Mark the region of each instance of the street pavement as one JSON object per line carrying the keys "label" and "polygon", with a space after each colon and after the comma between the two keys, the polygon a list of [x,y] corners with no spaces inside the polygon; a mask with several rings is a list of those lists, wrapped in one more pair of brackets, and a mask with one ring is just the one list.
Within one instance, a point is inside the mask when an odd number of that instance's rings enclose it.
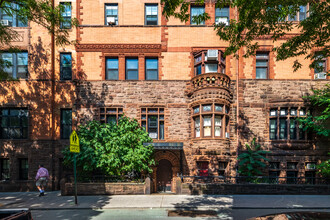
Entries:
{"label": "street pavement", "polygon": [[[78,196],[78,205],[75,204],[74,196],[61,196],[59,191],[48,192],[42,197],[38,197],[38,192],[0,192],[0,209],[25,208],[29,208],[32,212],[34,219],[77,219],[81,220],[86,219],[123,219],[188,219],[185,217],[167,217],[167,210],[216,210],[218,214],[217,219],[244,219],[248,216],[252,217],[259,213],[278,213],[279,211],[308,210],[318,210],[330,212],[330,195],[198,195],[183,195],[163,194],[141,195],[123,195],[107,196],[103,195],[89,196]],[[214,219],[212,218],[193,218],[196,219]],[[240,217],[235,218],[233,213]]]}

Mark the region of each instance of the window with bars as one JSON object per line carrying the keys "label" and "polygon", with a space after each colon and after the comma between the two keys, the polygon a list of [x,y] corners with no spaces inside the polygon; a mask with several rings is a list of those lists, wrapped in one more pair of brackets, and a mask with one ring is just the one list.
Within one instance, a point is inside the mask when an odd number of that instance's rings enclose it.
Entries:
{"label": "window with bars", "polygon": [[163,140],[164,138],[164,108],[141,108],[141,126],[144,127],[149,134],[149,137],[153,139]]}
{"label": "window with bars", "polygon": [[104,108],[100,108],[100,122],[102,123],[117,124],[120,118],[122,117],[123,113],[123,108],[113,107],[102,107]]}
{"label": "window with bars", "polygon": [[156,4],[145,4],[145,25],[157,25],[158,23],[158,5]]}
{"label": "window with bars", "polygon": [[158,80],[158,58],[146,58],[145,61],[145,74],[146,80]]}
{"label": "window with bars", "polygon": [[28,159],[26,158],[20,158],[18,159],[19,161],[19,179],[22,180],[28,180],[28,168],[29,170]]}
{"label": "window with bars", "polygon": [[210,137],[215,138],[229,138],[229,107],[225,105],[221,104],[202,104],[194,107],[193,108],[194,133],[195,138],[206,138]]}
{"label": "window with bars", "polygon": [[60,129],[61,139],[69,139],[72,131],[72,109],[61,109]]}
{"label": "window with bars", "polygon": [[9,180],[10,178],[10,172],[9,174],[10,168],[9,159],[5,158],[0,158],[0,180]]}
{"label": "window with bars", "polygon": [[198,176],[206,176],[210,175],[208,173],[208,168],[209,162],[205,161],[197,161],[198,172]]}
{"label": "window with bars", "polygon": [[287,170],[286,172],[287,184],[296,184],[297,182],[298,172],[297,167],[298,163],[296,162],[287,162]]}
{"label": "window with bars", "polygon": [[60,4],[62,7],[61,16],[62,14],[63,20],[61,21],[60,28],[65,29],[70,29],[72,28],[71,23],[72,9],[71,2],[60,2]]}
{"label": "window with bars", "polygon": [[199,23],[196,21],[197,17],[205,13],[205,7],[203,6],[196,6],[192,5],[191,7],[190,20],[191,25],[204,25],[205,23],[205,21],[200,21]]}
{"label": "window with bars", "polygon": [[3,52],[1,55],[2,58],[5,63],[4,70],[8,75],[9,76],[15,79],[19,79],[19,78],[23,79],[27,79],[28,77],[28,52],[12,53],[7,52]]}
{"label": "window with bars", "polygon": [[270,183],[278,183],[279,178],[280,174],[280,162],[269,162],[269,168],[268,166],[269,172],[269,177]]}
{"label": "window with bars", "polygon": [[223,24],[228,25],[229,25],[229,6],[226,6],[222,8],[216,8],[215,13],[215,24],[225,23]]}
{"label": "window with bars", "polygon": [[270,110],[269,121],[269,136],[270,140],[307,140],[307,134],[304,130],[301,124],[298,123],[297,118],[306,116],[306,109],[299,107],[283,107],[279,108]]}
{"label": "window with bars", "polygon": [[256,79],[268,79],[269,77],[269,53],[267,52],[257,52],[256,55]]}
{"label": "window with bars", "polygon": [[18,12],[20,10],[20,6],[18,4],[12,3],[5,3],[2,6],[1,10],[0,8],[0,16],[1,22],[3,26],[14,27],[27,27],[28,21],[29,20],[25,17],[20,16]]}
{"label": "window with bars", "polygon": [[195,76],[206,73],[221,73],[225,74],[225,59],[221,50],[211,50],[216,54],[212,54],[215,55],[211,59],[207,57],[208,51],[209,50],[205,50],[194,53],[194,72]]}
{"label": "window with bars", "polygon": [[118,4],[105,4],[105,25],[118,25]]}
{"label": "window with bars", "polygon": [[60,79],[63,80],[72,80],[72,57],[71,53],[60,53]]}
{"label": "window with bars", "polygon": [[27,139],[28,137],[28,110],[23,108],[24,109],[18,108],[1,108],[0,111],[0,128],[1,132],[0,135],[0,139]]}
{"label": "window with bars", "polygon": [[118,69],[119,67],[118,58],[107,58],[106,61],[106,74],[105,79],[108,80],[118,80],[119,78],[119,73]]}

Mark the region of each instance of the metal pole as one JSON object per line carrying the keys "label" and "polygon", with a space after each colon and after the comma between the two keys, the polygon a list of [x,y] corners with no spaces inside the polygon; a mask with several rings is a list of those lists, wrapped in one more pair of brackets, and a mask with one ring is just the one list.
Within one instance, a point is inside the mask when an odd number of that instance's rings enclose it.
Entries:
{"label": "metal pole", "polygon": [[76,170],[76,155],[78,154],[74,153],[74,177],[75,191],[75,204],[77,205],[78,204],[77,201],[77,185]]}

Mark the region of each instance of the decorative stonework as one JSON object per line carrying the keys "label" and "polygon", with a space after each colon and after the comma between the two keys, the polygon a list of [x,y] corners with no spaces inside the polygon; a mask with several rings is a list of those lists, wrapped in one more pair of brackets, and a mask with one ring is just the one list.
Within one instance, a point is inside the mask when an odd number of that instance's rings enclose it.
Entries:
{"label": "decorative stonework", "polygon": [[131,53],[135,53],[133,52],[140,53],[154,53],[161,52],[161,44],[77,44],[76,47],[77,52],[112,52]]}

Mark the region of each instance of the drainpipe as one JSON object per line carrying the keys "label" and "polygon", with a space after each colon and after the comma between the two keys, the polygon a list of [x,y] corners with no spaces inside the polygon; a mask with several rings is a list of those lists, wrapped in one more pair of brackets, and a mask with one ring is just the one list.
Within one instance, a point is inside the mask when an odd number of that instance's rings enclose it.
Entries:
{"label": "drainpipe", "polygon": [[[238,51],[238,57],[236,57],[236,124],[237,122],[236,132],[237,144],[236,151],[236,166],[235,164],[236,170],[236,177],[239,177],[238,176],[238,161],[237,159],[239,151],[239,62],[240,56],[239,58],[240,53]],[[238,20],[238,15],[237,6],[235,6],[235,18],[237,22]],[[235,180],[235,182],[237,182],[237,178]]]}
{"label": "drainpipe", "polygon": [[[55,138],[55,89],[55,46],[54,25],[52,25],[51,42],[51,125],[52,129],[51,130],[52,156],[51,155],[52,163],[51,169],[52,171],[52,190],[55,190],[55,145],[56,147]],[[54,10],[55,6],[55,0],[52,0],[52,7]]]}

